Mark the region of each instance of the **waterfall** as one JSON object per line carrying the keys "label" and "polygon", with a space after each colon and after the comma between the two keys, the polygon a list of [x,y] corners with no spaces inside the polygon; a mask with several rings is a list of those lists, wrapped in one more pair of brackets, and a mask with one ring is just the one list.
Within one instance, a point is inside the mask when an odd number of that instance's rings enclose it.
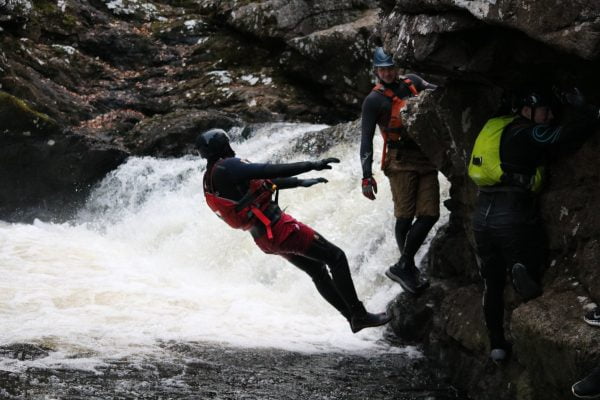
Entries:
{"label": "waterfall", "polygon": [[[271,347],[304,352],[351,352],[396,351],[382,340],[383,328],[367,329],[353,336],[346,320],[319,296],[310,278],[280,257],[263,254],[255,245],[247,232],[231,229],[214,215],[205,204],[201,182],[206,163],[197,156],[172,159],[134,157],[111,173],[95,188],[75,219],[66,223],[0,224],[0,345],[15,343],[33,343],[54,349],[53,356],[35,362],[93,365],[105,357],[116,357],[142,351],[159,351],[157,344],[166,341],[206,341],[246,347]],[[398,257],[393,231],[392,200],[387,180],[378,172],[379,193],[376,202],[362,197],[360,186],[361,175],[357,142],[336,145],[322,157],[339,157],[343,162],[333,165],[333,170],[313,171],[302,176],[327,178],[330,183],[281,191],[278,202],[288,213],[309,225],[346,252],[359,296],[370,311],[381,312],[401,291],[399,285],[386,278],[383,273]],[[325,126],[284,123],[263,125],[247,140],[238,135],[233,145],[239,156],[257,162],[290,162],[311,159],[311,155],[293,153],[290,146],[294,138]],[[0,362],[4,368],[27,362],[11,359]],[[446,192],[449,186],[444,179],[442,186]],[[376,149],[382,142],[376,138]]]}

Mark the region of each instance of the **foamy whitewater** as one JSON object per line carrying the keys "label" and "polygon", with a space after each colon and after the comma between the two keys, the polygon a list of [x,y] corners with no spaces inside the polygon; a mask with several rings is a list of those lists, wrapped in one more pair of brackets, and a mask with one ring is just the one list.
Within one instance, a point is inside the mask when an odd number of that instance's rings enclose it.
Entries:
{"label": "foamy whitewater", "polygon": [[[309,277],[280,257],[264,254],[256,247],[248,233],[231,229],[209,210],[203,198],[201,182],[206,163],[197,156],[176,159],[132,158],[102,181],[74,220],[67,223],[0,224],[0,346],[15,343],[33,343],[53,348],[51,356],[33,361],[0,360],[0,369],[15,369],[31,365],[48,367],[66,364],[83,368],[99,364],[102,359],[160,351],[158,344],[168,340],[212,342],[245,347],[271,347],[306,352],[393,352],[382,339],[383,328],[368,329],[353,335],[346,321],[320,297]],[[351,144],[340,144],[320,157],[339,157],[343,162],[333,165],[333,170],[315,171],[302,175],[308,177],[326,176],[330,183],[280,192],[279,204],[298,219],[310,225],[346,252],[359,296],[370,311],[381,312],[401,290],[400,286],[386,278],[383,273],[398,257],[393,231],[392,201],[387,179],[378,171],[379,194],[375,202],[364,199],[360,190],[359,140]],[[257,162],[291,162],[315,158],[309,154],[290,154],[290,143],[305,132],[322,129],[326,126],[299,124],[271,124],[263,127],[249,140],[232,144],[239,156]],[[448,191],[448,183],[441,177],[443,190]],[[381,140],[376,138],[376,149],[381,149]],[[444,214],[436,228],[447,220]]]}

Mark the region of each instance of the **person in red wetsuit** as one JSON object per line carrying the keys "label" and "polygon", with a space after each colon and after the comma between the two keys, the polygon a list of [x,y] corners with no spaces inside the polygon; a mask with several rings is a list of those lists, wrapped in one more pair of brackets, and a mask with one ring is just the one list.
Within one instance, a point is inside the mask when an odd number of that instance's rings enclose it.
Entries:
{"label": "person in red wetsuit", "polygon": [[384,325],[392,319],[387,313],[369,314],[357,296],[345,253],[314,230],[281,210],[273,196],[280,189],[310,186],[328,181],[324,178],[300,179],[294,176],[314,169],[318,171],[332,168],[330,164],[340,162],[334,158],[283,164],[251,163],[236,157],[226,132],[220,129],[212,129],[202,133],[197,137],[196,146],[203,158],[207,160],[207,166],[203,181],[204,195],[210,208],[231,227],[250,231],[255,242],[264,253],[280,255],[305,272],[312,278],[319,293],[349,321],[352,332],[356,333],[364,328]]}

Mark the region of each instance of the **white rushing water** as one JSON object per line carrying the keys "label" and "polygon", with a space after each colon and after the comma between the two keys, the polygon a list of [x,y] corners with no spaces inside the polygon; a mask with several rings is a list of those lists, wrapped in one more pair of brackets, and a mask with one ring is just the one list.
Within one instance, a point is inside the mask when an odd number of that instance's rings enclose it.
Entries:
{"label": "white rushing water", "polygon": [[[308,352],[333,351],[392,351],[381,340],[383,328],[367,329],[353,336],[346,321],[319,296],[310,278],[280,257],[262,254],[247,232],[230,229],[209,210],[202,195],[201,181],[205,162],[192,156],[176,159],[132,158],[103,180],[76,219],[67,223],[0,224],[0,346],[15,343],[37,343],[55,350],[52,356],[29,363],[93,365],[103,358],[156,350],[161,341],[207,341],[247,347],[271,347]],[[353,144],[342,144],[323,154],[343,159],[330,170],[308,173],[304,176],[325,176],[330,183],[280,192],[279,202],[296,218],[312,226],[328,239],[346,251],[359,296],[371,311],[380,312],[402,289],[383,275],[385,269],[396,261],[397,253],[394,236],[391,196],[386,179],[378,172],[379,192],[375,203],[365,199],[360,192],[360,170],[357,141]],[[233,144],[239,156],[258,162],[273,160],[289,162],[310,159],[310,155],[288,154],[291,140],[306,131],[324,128],[312,125],[277,124],[266,126],[248,141]],[[0,368],[16,368],[27,361],[0,360]]]}

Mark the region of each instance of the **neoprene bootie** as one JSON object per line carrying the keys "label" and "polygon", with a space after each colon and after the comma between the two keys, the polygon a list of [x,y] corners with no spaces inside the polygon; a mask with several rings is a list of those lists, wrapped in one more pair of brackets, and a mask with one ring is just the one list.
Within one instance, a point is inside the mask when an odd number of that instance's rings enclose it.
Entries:
{"label": "neoprene bootie", "polygon": [[600,365],[592,370],[590,374],[581,380],[575,383],[572,387],[572,391],[575,396],[579,398],[600,398]]}
{"label": "neoprene bootie", "polygon": [[532,278],[527,269],[523,264],[519,263],[515,263],[512,268],[512,273],[513,285],[516,291],[520,294],[524,301],[530,300],[540,296],[542,293],[542,289],[538,283]]}
{"label": "neoprene bootie", "polygon": [[386,313],[380,313],[376,314],[367,312],[361,301],[357,305],[352,308],[352,316],[350,322],[352,332],[356,333],[365,328],[371,327],[375,327],[387,324],[391,320],[391,316]]}
{"label": "neoprene bootie", "polygon": [[429,282],[420,276],[420,272],[412,260],[410,260],[404,256],[400,258],[399,262],[390,267],[385,273],[387,277],[400,284],[405,291],[417,295],[423,292],[429,286]]}

